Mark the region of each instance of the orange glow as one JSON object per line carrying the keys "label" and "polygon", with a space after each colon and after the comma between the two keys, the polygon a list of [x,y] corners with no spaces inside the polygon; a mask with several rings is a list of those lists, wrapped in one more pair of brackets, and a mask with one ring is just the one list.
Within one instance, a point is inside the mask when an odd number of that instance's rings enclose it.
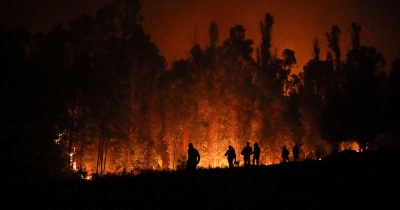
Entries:
{"label": "orange glow", "polygon": [[[150,34],[153,41],[170,66],[175,61],[181,58],[187,58],[191,48],[197,42],[204,49],[209,45],[208,29],[212,20],[219,26],[219,45],[228,38],[230,28],[240,23],[246,30],[246,38],[254,41],[254,50],[261,43],[260,23],[267,13],[271,13],[275,21],[272,31],[272,52],[276,51],[278,58],[284,49],[292,49],[295,53],[297,64],[291,73],[300,73],[304,64],[312,58],[312,44],[316,36],[319,40],[321,51],[321,58],[324,59],[328,50],[326,36],[332,25],[338,25],[342,32],[340,38],[342,61],[350,45],[350,35],[347,30],[352,22],[356,21],[363,27],[361,43],[375,48],[383,54],[388,62],[398,55],[400,27],[398,6],[385,7],[384,0],[367,4],[361,0],[311,0],[307,1],[289,0],[284,2],[273,0],[252,0],[248,1],[238,0],[223,1],[197,0],[188,1],[176,0],[142,0],[143,25],[145,32]],[[168,156],[168,167],[175,170],[184,164],[188,143],[193,141],[201,156],[199,167],[224,167],[228,165],[224,154],[229,144],[236,149],[237,159],[243,165],[243,157],[239,154],[246,141],[260,143],[261,149],[260,163],[264,165],[278,164],[281,160],[281,148],[284,144],[289,148],[293,148],[294,140],[287,137],[286,133],[291,131],[281,121],[278,112],[272,112],[270,117],[272,134],[268,134],[268,138],[260,139],[262,119],[258,116],[252,116],[251,122],[241,123],[237,118],[242,115],[236,109],[237,103],[229,106],[214,96],[208,95],[196,98],[200,109],[197,114],[202,125],[171,121],[174,125],[162,134],[165,139]],[[126,144],[116,146],[108,150],[104,173],[134,172],[143,168],[160,169],[163,163],[161,154],[146,148],[151,140],[160,141],[159,137],[152,133],[144,140],[134,134],[129,137]],[[62,11],[57,3],[50,3],[42,8],[37,15],[52,15],[48,18],[27,14],[21,16],[2,18],[0,20],[28,20],[28,28],[33,32],[50,30],[56,23],[62,22],[68,27],[68,21],[74,19],[87,12],[92,15],[105,3],[111,3],[113,0],[87,0],[81,8]],[[97,172],[98,139],[93,138],[80,159],[75,149],[68,155],[73,170],[80,168],[87,170],[89,175]],[[304,138],[295,140],[303,142],[301,160],[314,159],[316,148],[323,147],[326,155],[330,149],[325,142],[312,133],[310,122],[303,122],[306,131]],[[348,149],[359,150],[359,145],[349,142],[341,144],[341,150]],[[278,110],[283,109],[276,101],[270,108]],[[158,116],[149,116],[149,120],[159,121]],[[195,90],[204,90],[204,85],[200,84]],[[23,6],[35,11],[30,5]],[[58,138],[54,143],[59,144]],[[84,142],[81,138],[78,142]]]}
{"label": "orange glow", "polygon": [[[321,58],[325,59],[328,50],[327,45],[326,33],[330,32],[332,25],[338,25],[342,32],[340,39],[342,59],[345,59],[345,53],[350,47],[350,35],[347,30],[354,21],[360,24],[363,28],[362,43],[375,47],[390,61],[397,57],[400,44],[398,37],[400,33],[400,16],[398,12],[399,4],[389,3],[385,1],[371,1],[367,4],[361,0],[350,0],[300,1],[294,0],[284,1],[268,0],[264,1],[252,0],[244,2],[240,0],[221,1],[197,0],[190,1],[172,0],[170,1],[143,1],[142,13],[144,17],[143,25],[146,31],[151,34],[152,38],[169,64],[180,58],[185,58],[195,42],[200,43],[201,47],[206,48],[209,42],[208,29],[211,21],[215,21],[219,28],[219,43],[228,38],[230,28],[237,24],[242,24],[246,30],[246,37],[254,41],[254,49],[261,41],[260,27],[259,23],[264,19],[267,12],[271,13],[275,21],[272,31],[272,52],[276,49],[279,57],[285,48],[294,50],[298,68],[293,69],[293,73],[301,72],[303,67],[313,56],[312,42],[316,37],[320,40]],[[387,40],[397,40],[396,44],[388,44]]]}
{"label": "orange glow", "polygon": [[361,150],[359,143],[358,143],[355,141],[344,141],[346,142],[341,142],[339,145],[339,151],[348,150],[354,150],[358,152],[360,152],[360,148]]}
{"label": "orange glow", "polygon": [[[352,22],[358,22],[362,27],[362,43],[377,48],[385,57],[388,63],[398,56],[400,44],[399,36],[400,32],[400,23],[399,2],[388,0],[370,1],[366,4],[364,0],[309,0],[305,1],[291,0],[284,1],[272,0],[249,0],[245,3],[241,0],[218,1],[212,0],[193,0],[189,1],[175,0],[142,0],[142,13],[144,17],[143,25],[146,32],[150,34],[162,54],[170,65],[175,60],[186,57],[194,42],[199,42],[204,49],[208,42],[208,28],[211,21],[215,21],[219,27],[220,35],[219,44],[228,37],[229,29],[237,24],[242,24],[246,30],[246,36],[254,41],[255,48],[260,42],[260,30],[259,22],[263,20],[266,13],[270,12],[275,20],[272,37],[272,50],[276,48],[279,55],[286,48],[294,50],[299,68],[293,69],[294,73],[301,72],[304,64],[312,58],[312,42],[316,36],[320,41],[321,49],[321,58],[325,58],[327,49],[326,33],[330,31],[332,25],[338,25],[342,32],[340,43],[342,52],[344,58],[346,50],[350,48],[350,36],[347,30]],[[68,27],[70,21],[78,18],[85,13],[92,15],[105,4],[110,4],[114,0],[86,0],[60,6],[58,2],[49,1],[42,5],[34,1],[26,1],[22,4],[18,1],[2,1],[0,8],[0,24],[6,28],[12,28],[18,25],[24,26],[33,33],[50,31],[58,22]]]}
{"label": "orange glow", "polygon": [[[227,159],[224,155],[227,149],[227,145],[235,145],[231,139],[221,139],[220,142],[225,142],[224,144],[220,144],[219,148],[215,148],[207,150],[201,150],[195,143],[195,148],[199,149],[201,158],[198,168],[227,168],[228,164]],[[270,150],[271,145],[265,144],[261,146],[260,165],[272,165],[281,163],[281,152],[280,147],[274,150]],[[86,154],[84,158],[83,168],[87,169],[88,175],[85,179],[91,179],[91,176],[96,173],[96,161],[97,155],[95,152]],[[186,151],[187,147],[186,143],[181,146],[186,148],[176,155],[172,151],[169,155],[170,163],[169,170],[180,170],[178,158],[179,156],[186,162]],[[315,149],[313,146],[306,143],[301,146],[300,161],[303,161],[307,159],[315,160]],[[116,168],[114,163],[116,160],[111,158],[114,154],[108,154],[108,156],[105,173],[111,173],[116,174],[123,173],[120,169]],[[235,148],[237,159],[241,168],[243,165],[243,156],[239,154],[243,148],[243,144]],[[156,155],[156,164],[151,164],[149,169],[154,170],[161,170],[162,161],[160,157]],[[135,173],[147,168],[145,167],[136,166],[134,167],[127,168],[126,173]],[[75,151],[70,154],[74,172],[78,170],[76,160],[74,159]],[[291,149],[294,145],[293,141],[287,146],[290,151],[290,160],[293,160]],[[278,145],[284,145],[286,141],[283,139],[280,139]],[[214,136],[213,141],[218,141],[216,137],[217,133],[213,133]],[[250,145],[253,146],[254,141],[250,141]],[[355,147],[355,142],[350,145]],[[349,146],[348,142],[347,144],[342,144]],[[134,160],[137,157],[133,157]]]}

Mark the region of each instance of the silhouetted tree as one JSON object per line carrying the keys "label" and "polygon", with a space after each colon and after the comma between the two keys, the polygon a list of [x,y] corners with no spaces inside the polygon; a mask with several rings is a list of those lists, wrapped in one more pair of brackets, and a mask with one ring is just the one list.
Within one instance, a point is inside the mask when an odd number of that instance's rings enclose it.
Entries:
{"label": "silhouetted tree", "polygon": [[[80,18],[71,22],[70,53],[72,58],[70,79],[77,82],[71,88],[69,107],[76,107],[79,114],[76,119],[78,123],[81,136],[78,139],[90,139],[91,143],[85,140],[76,143],[80,156],[90,156],[92,152],[94,143],[98,143],[98,173],[106,172],[107,154],[111,150],[110,156],[114,160],[110,168],[118,168],[125,171],[128,167],[133,168],[134,161],[131,159],[146,153],[138,151],[145,150],[147,155],[144,159],[148,167],[152,163],[155,151],[164,154],[167,148],[160,140],[157,145],[153,143],[154,132],[150,132],[153,124],[151,121],[158,112],[154,111],[159,107],[151,106],[157,99],[154,93],[157,89],[156,83],[158,74],[165,69],[165,61],[154,44],[150,41],[150,36],[143,31],[141,24],[143,18],[139,13],[141,6],[139,1],[133,1],[117,0],[99,10],[94,18],[84,15]],[[161,155],[163,162],[168,163],[167,155]],[[87,142],[91,145],[84,146]],[[132,153],[134,147],[136,152]]]}
{"label": "silhouetted tree", "polygon": [[375,48],[360,45],[360,37],[361,26],[354,22],[352,22],[350,31],[352,38],[352,44],[353,48],[348,51],[346,62],[348,66],[348,79],[345,85],[348,96],[351,113],[352,128],[352,133],[359,143],[361,148],[365,150],[368,142],[374,140],[379,132],[379,123],[382,112],[381,102],[380,99],[379,84],[376,76],[379,72],[380,68],[385,65],[385,60],[382,54],[378,52]]}
{"label": "silhouetted tree", "polygon": [[341,57],[340,44],[339,44],[341,32],[340,28],[336,25],[333,25],[330,33],[326,33],[326,35],[328,42],[328,46],[333,52],[335,56],[335,70],[338,71],[339,67],[340,69]]}
{"label": "silhouetted tree", "polygon": [[[10,175],[17,179],[22,178],[21,181],[31,178],[62,178],[66,169],[64,164],[68,161],[67,157],[63,152],[63,145],[56,144],[55,140],[65,127],[65,111],[62,107],[63,98],[59,91],[62,86],[60,78],[61,66],[57,63],[62,57],[62,52],[49,54],[50,48],[47,52],[40,47],[44,44],[44,36],[40,34],[33,36],[23,28],[17,28],[10,31],[0,30],[0,53],[2,76],[0,90],[2,94],[1,101],[1,121],[0,134],[2,143],[1,160],[8,160],[1,163],[3,169],[8,170]],[[51,50],[59,50],[60,45],[54,45]],[[41,59],[44,54],[48,55],[50,60]]]}
{"label": "silhouetted tree", "polygon": [[214,22],[213,21],[210,25],[209,29],[210,43],[210,48],[216,48],[218,39],[219,39],[219,30],[217,24]]}
{"label": "silhouetted tree", "polygon": [[[271,59],[271,54],[270,49],[272,45],[271,42],[272,28],[274,23],[274,19],[272,15],[268,12],[265,17],[264,21],[260,21],[260,27],[262,39],[260,52],[261,62],[261,69],[266,72],[271,71],[268,67],[269,63]],[[272,71],[268,74],[273,77],[274,75]]]}
{"label": "silhouetted tree", "polygon": [[318,61],[319,59],[320,61],[320,49],[319,42],[318,38],[315,38],[313,45],[313,50],[314,60]]}
{"label": "silhouetted tree", "polygon": [[333,142],[334,137],[329,134],[327,136],[323,136],[326,131],[325,128],[334,129],[326,124],[322,125],[320,120],[323,116],[324,108],[325,104],[330,100],[329,93],[334,86],[335,73],[333,63],[330,59],[322,60],[320,58],[320,48],[318,39],[316,38],[313,43],[313,50],[314,58],[308,62],[303,68],[303,81],[302,98],[301,109],[303,114],[302,119],[305,128],[305,137],[304,141],[307,146],[312,149],[316,147],[320,143],[322,138],[325,137]]}

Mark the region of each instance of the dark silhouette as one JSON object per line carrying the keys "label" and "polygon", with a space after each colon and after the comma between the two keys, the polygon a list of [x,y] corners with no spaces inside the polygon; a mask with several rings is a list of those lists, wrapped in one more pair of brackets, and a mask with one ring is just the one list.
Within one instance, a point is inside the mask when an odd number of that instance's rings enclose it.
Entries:
{"label": "dark silhouette", "polygon": [[289,156],[289,150],[285,147],[287,146],[283,146],[282,149],[282,153],[281,158],[282,156],[282,162],[288,162],[290,161]]}
{"label": "dark silhouette", "polygon": [[[181,147],[189,143],[183,140],[190,137],[185,127],[171,125],[170,115],[182,122],[195,122],[202,126],[200,130],[208,139],[214,128],[221,132],[217,140],[248,136],[257,135],[258,130],[248,130],[247,126],[256,112],[259,118],[254,126],[268,132],[261,135],[270,136],[269,131],[283,133],[288,126],[294,130],[286,138],[299,142],[300,153],[302,146],[297,138],[307,133],[319,133],[333,151],[326,151],[324,147],[318,147],[321,155],[314,149],[311,159],[326,159],[329,152],[335,154],[339,143],[346,139],[357,139],[364,151],[367,142],[371,142],[381,133],[382,137],[376,149],[390,147],[400,135],[400,122],[396,113],[400,104],[400,58],[396,58],[396,62],[384,68],[390,72],[390,77],[381,74],[382,56],[375,48],[361,45],[360,34],[361,26],[353,22],[350,29],[352,48],[347,52],[340,52],[340,30],[335,26],[327,37],[330,51],[325,58],[321,58],[318,41],[314,43],[314,56],[303,68],[304,74],[297,76],[289,72],[294,61],[294,52],[286,49],[280,58],[276,57],[271,64],[271,38],[273,17],[268,14],[261,24],[260,66],[253,66],[253,42],[246,38],[244,28],[239,26],[232,29],[229,39],[219,41],[217,25],[210,27],[210,46],[203,49],[195,45],[186,59],[178,59],[167,72],[165,60],[139,23],[139,8],[132,4],[114,3],[102,9],[101,14],[111,14],[114,10],[116,15],[83,16],[73,21],[68,29],[58,25],[46,36],[37,36],[21,29],[6,31],[0,28],[0,55],[0,61],[3,71],[0,80],[2,97],[0,136],[2,140],[1,167],[12,170],[6,174],[34,174],[20,172],[21,168],[36,169],[36,173],[51,176],[72,176],[74,162],[79,170],[87,166],[91,173],[102,175],[111,162],[119,161],[120,154],[124,154],[119,164],[126,170],[144,167],[158,167],[158,161],[150,161],[150,154],[158,153],[163,170],[169,168],[171,158],[172,168],[185,168],[187,159],[174,159],[182,156]],[[220,103],[211,103],[202,110],[201,117],[208,120],[198,119],[198,109],[210,101],[207,97],[223,98],[235,89],[242,90],[237,94],[231,94],[224,110],[237,110],[241,112],[229,112],[209,121],[208,114],[221,110]],[[127,135],[146,141],[148,146],[143,151],[146,155],[138,155],[138,160],[131,164],[130,158],[135,150],[133,144],[119,145]],[[128,24],[122,24],[118,31],[102,31],[108,24],[121,21]],[[90,129],[90,135],[100,137],[95,141],[86,141],[87,128],[96,125],[95,129]],[[287,145],[280,140],[263,143],[263,147],[274,147],[275,143]],[[305,119],[307,124],[317,122],[321,126],[302,127]],[[274,79],[271,85],[262,85],[255,88],[253,79],[257,79],[257,84],[269,84],[270,78]],[[200,150],[215,151],[212,143]],[[280,107],[276,113],[277,117],[268,117],[276,107]],[[280,100],[284,90],[289,91],[285,100]],[[95,44],[80,44],[92,39],[97,40]],[[153,66],[147,72],[137,66]],[[149,129],[154,121],[159,122],[156,129]],[[205,163],[204,156],[202,165],[212,164],[212,157]],[[125,16],[124,11],[133,11],[132,15]],[[60,133],[65,134],[54,143],[55,139]],[[197,71],[203,67],[214,71]],[[227,85],[217,85],[221,80],[225,81]],[[69,55],[74,62],[65,62]],[[192,97],[192,92],[197,92],[199,97]],[[277,126],[283,120],[287,126]],[[101,39],[95,39],[98,34],[103,34]],[[280,88],[284,84],[288,84],[287,89]],[[243,104],[243,108],[237,109],[238,104]],[[240,156],[233,164],[239,164]],[[86,147],[96,148],[90,152]],[[260,119],[269,119],[267,124]],[[195,84],[191,78],[199,79]],[[151,94],[161,97],[147,97]],[[148,119],[149,113],[156,113]],[[95,160],[89,162],[85,157]]]}
{"label": "dark silhouette", "polygon": [[200,155],[197,149],[194,148],[192,143],[189,143],[188,147],[188,159],[186,165],[186,170],[196,170],[196,166],[197,166],[200,160]]}
{"label": "dark silhouette", "polygon": [[253,161],[253,165],[259,165],[260,151],[260,147],[259,147],[257,142],[255,143],[254,144],[254,148],[253,159],[252,163]]}
{"label": "dark silhouette", "polygon": [[296,143],[292,150],[293,155],[294,157],[294,161],[299,161],[299,157],[300,149],[298,145]]}
{"label": "dark silhouette", "polygon": [[244,148],[241,152],[241,155],[245,156],[244,157],[244,166],[249,166],[250,164],[250,157],[253,153],[252,147],[251,147],[249,142],[247,142],[246,146]]}
{"label": "dark silhouette", "polygon": [[315,154],[316,156],[316,160],[320,160],[320,158],[321,154],[319,150],[316,150]]}
{"label": "dark silhouette", "polygon": [[229,168],[233,168],[234,166],[234,161],[236,161],[236,154],[234,148],[232,146],[228,146],[228,150],[226,151],[225,156],[227,156],[228,164],[229,164]]}

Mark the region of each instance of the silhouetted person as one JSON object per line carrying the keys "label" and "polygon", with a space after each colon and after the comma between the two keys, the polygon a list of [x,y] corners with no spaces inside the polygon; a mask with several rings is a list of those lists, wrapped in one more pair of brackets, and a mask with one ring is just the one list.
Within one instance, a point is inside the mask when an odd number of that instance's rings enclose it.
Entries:
{"label": "silhouetted person", "polygon": [[254,142],[254,146],[253,159],[253,165],[259,165],[260,151],[260,146],[259,148],[257,141],[255,144]]}
{"label": "silhouetted person", "polygon": [[316,160],[320,160],[320,158],[321,154],[319,150],[316,150],[315,154],[316,156]]}
{"label": "silhouetted person", "polygon": [[197,166],[200,160],[200,155],[197,149],[194,148],[192,143],[189,143],[188,147],[188,159],[186,163],[186,170],[196,170],[196,166]]}
{"label": "silhouetted person", "polygon": [[226,151],[225,156],[227,156],[228,164],[229,164],[229,168],[233,168],[234,166],[234,161],[236,161],[236,154],[234,148],[232,146],[228,146],[228,150]]}
{"label": "silhouetted person", "polygon": [[281,156],[282,158],[282,162],[288,162],[290,161],[289,156],[289,150],[285,147],[287,146],[283,146],[282,148],[282,152]]}
{"label": "silhouetted person", "polygon": [[250,166],[250,157],[253,153],[252,147],[251,147],[249,142],[247,142],[246,146],[244,148],[241,152],[241,155],[245,156],[244,157],[244,166]]}
{"label": "silhouetted person", "polygon": [[299,156],[300,150],[297,144],[296,143],[292,150],[293,155],[294,157],[294,161],[299,161]]}

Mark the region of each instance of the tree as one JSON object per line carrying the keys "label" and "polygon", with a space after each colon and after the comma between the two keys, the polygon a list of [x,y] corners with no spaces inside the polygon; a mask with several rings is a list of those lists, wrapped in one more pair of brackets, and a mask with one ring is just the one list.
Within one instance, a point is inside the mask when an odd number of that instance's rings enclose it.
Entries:
{"label": "tree", "polygon": [[210,43],[210,47],[214,49],[215,47],[216,49],[217,42],[219,38],[219,30],[217,24],[214,22],[213,21],[210,25],[209,29]]}
{"label": "tree", "polygon": [[284,49],[286,50],[283,50],[282,54],[283,60],[283,64],[285,68],[289,68],[293,66],[293,65],[297,63],[296,60],[295,56],[295,52],[294,51],[289,49]]}
{"label": "tree", "polygon": [[360,44],[360,37],[361,26],[354,22],[352,22],[350,31],[352,38],[352,44],[353,48],[347,53],[347,58],[346,62],[348,66],[348,79],[346,82],[346,92],[350,101],[351,119],[353,127],[352,134],[358,141],[362,149],[365,150],[368,143],[375,139],[379,132],[379,125],[382,112],[380,97],[379,84],[376,75],[379,73],[379,69],[385,65],[385,60],[382,54],[378,52],[375,48],[364,46]]}
{"label": "tree", "polygon": [[314,60],[319,61],[320,59],[320,49],[319,42],[318,38],[315,38],[313,45],[313,48]]}
{"label": "tree", "polygon": [[[74,147],[80,145],[77,153],[89,159],[93,151],[88,150],[98,143],[96,172],[102,174],[106,172],[106,168],[124,170],[133,169],[134,155],[144,154],[140,150],[147,150],[146,164],[149,168],[156,150],[161,154],[167,150],[160,144],[155,144],[152,149],[154,132],[150,132],[152,128],[152,120],[157,113],[154,106],[150,106],[157,100],[154,93],[158,87],[156,84],[158,76],[165,68],[165,60],[159,53],[155,45],[151,41],[150,36],[144,32],[141,25],[142,17],[139,13],[141,6],[138,1],[117,0],[99,10],[94,18],[84,15],[80,18],[71,22],[70,41],[70,47],[69,51],[72,62],[70,66],[69,84],[76,84],[70,87],[70,96],[68,106],[77,110],[78,116],[71,115],[71,121],[78,125],[81,140],[74,143]],[[168,164],[167,155],[162,155],[162,161]],[[85,141],[91,144],[87,149],[83,146]],[[108,157],[112,157],[113,161],[109,161]]]}
{"label": "tree", "polygon": [[[58,50],[64,46],[62,42],[58,42],[59,34],[50,39],[54,45],[49,48],[44,47],[45,37],[41,34],[33,36],[22,27],[9,31],[0,30],[0,47],[2,75],[2,82],[0,88],[2,94],[1,103],[1,127],[0,133],[2,141],[2,158],[7,159],[2,166],[16,179],[23,178],[19,181],[28,180],[32,178],[57,179],[63,177],[68,156],[64,153],[62,145],[55,142],[65,126],[64,122],[66,113],[63,107],[64,98],[60,91],[63,85],[61,78],[62,67],[58,62],[63,59],[64,53],[47,53],[53,50]],[[45,60],[43,55],[49,56],[52,60]]]}
{"label": "tree", "polygon": [[245,38],[245,33],[246,31],[242,25],[236,25],[230,29],[230,37],[226,40],[223,42],[222,46],[223,54],[233,62],[236,64],[240,65],[239,63],[241,62],[248,63],[252,62],[252,57],[253,49],[252,47],[253,41]]}
{"label": "tree", "polygon": [[341,31],[339,27],[337,25],[333,25],[330,33],[326,33],[326,36],[328,40],[328,47],[334,52],[335,58],[335,69],[337,72],[340,67],[341,59],[341,54],[339,42],[340,38]]}
{"label": "tree", "polygon": [[[313,52],[314,56],[303,68],[303,78],[302,99],[301,107],[302,119],[305,128],[305,143],[309,148],[316,149],[322,143],[322,139],[326,139],[333,145],[338,145],[336,136],[331,135],[336,133],[336,127],[332,127],[330,123],[336,122],[331,117],[325,114],[331,113],[332,109],[336,108],[335,105],[336,102],[332,95],[336,86],[335,85],[336,74],[334,70],[334,66],[332,61],[329,57],[325,60],[320,60],[320,48],[318,39],[316,38],[313,43]],[[336,116],[339,113],[335,113]]]}
{"label": "tree", "polygon": [[264,71],[269,71],[268,68],[269,63],[271,58],[271,54],[270,50],[271,46],[272,46],[271,41],[272,28],[274,23],[274,19],[272,15],[269,13],[267,13],[263,22],[260,22],[260,27],[262,39],[260,54],[261,59],[261,69]]}

